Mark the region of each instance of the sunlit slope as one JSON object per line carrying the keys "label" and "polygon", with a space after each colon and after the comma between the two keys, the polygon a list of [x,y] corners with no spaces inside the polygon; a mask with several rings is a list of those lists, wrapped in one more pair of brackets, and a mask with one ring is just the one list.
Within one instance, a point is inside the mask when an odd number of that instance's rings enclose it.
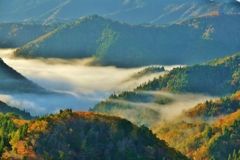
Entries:
{"label": "sunlit slope", "polygon": [[193,120],[195,120],[197,121],[199,117],[205,121],[211,120],[214,117],[218,117],[229,114],[235,112],[239,109],[240,109],[240,91],[238,91],[230,96],[226,96],[214,101],[212,100],[201,103],[190,109],[186,111],[182,114],[182,117],[187,117]]}
{"label": "sunlit slope", "polygon": [[230,54],[233,54],[240,50],[240,45],[238,39],[240,32],[237,28],[240,24],[240,15],[225,15],[214,12],[209,15],[185,21],[170,25],[150,26],[152,25],[130,25],[107,19],[94,15],[86,17],[69,24],[63,25],[57,29],[29,43],[17,50],[15,54],[19,56],[35,58],[40,57],[48,58],[53,57],[70,59],[71,58],[78,58],[93,57],[99,60],[94,64],[107,65],[112,65],[122,67],[129,67],[156,64],[186,64],[201,63],[216,58],[223,57]]}
{"label": "sunlit slope", "polygon": [[[40,37],[41,36],[46,34],[51,31],[56,27],[59,25],[46,26],[38,25],[40,24],[28,23],[24,24],[20,23],[0,23],[0,48],[13,48],[20,47],[35,39]],[[1,1],[0,3],[1,5]]]}
{"label": "sunlit slope", "polygon": [[30,81],[26,78],[10,67],[6,64],[4,62],[1,58],[0,60],[0,92],[3,93],[47,93],[47,91],[46,90]]}
{"label": "sunlit slope", "polygon": [[191,18],[212,12],[212,11],[216,10],[222,13],[229,14],[235,14],[240,12],[239,3],[235,0],[212,0],[214,1],[206,0],[170,0],[172,1],[164,0],[159,1],[155,0],[113,0],[115,1],[107,0],[87,0],[89,1],[81,0],[43,0],[39,1],[27,0],[22,1],[16,0],[1,0],[0,5],[0,12],[1,22],[13,22],[32,21],[43,24],[51,23],[56,22],[71,22],[81,17],[93,14],[96,14],[124,22],[133,24],[146,23],[153,23],[158,24],[169,23]]}
{"label": "sunlit slope", "polygon": [[213,102],[206,101],[205,103],[200,104],[193,108],[182,113],[183,114],[171,121],[165,121],[151,128],[154,133],[161,139],[165,140],[169,145],[174,147],[185,155],[192,159],[209,159],[213,158],[218,159],[236,159],[240,158],[239,152],[240,148],[240,130],[239,126],[240,120],[239,92],[229,97],[224,97],[220,99]]}
{"label": "sunlit slope", "polygon": [[[60,111],[60,114],[45,116],[34,121],[28,122],[27,127],[16,130],[14,135],[10,141],[11,148],[16,152],[18,157],[23,157],[33,159],[39,158],[66,159],[165,159],[188,159],[172,148],[169,148],[164,141],[157,139],[147,127],[138,127],[126,120],[121,118],[107,115],[96,114],[89,112],[71,112],[71,110],[66,110],[64,111]],[[14,154],[9,151],[5,151],[2,156],[4,158],[17,156]],[[21,136],[17,137],[20,132]]]}

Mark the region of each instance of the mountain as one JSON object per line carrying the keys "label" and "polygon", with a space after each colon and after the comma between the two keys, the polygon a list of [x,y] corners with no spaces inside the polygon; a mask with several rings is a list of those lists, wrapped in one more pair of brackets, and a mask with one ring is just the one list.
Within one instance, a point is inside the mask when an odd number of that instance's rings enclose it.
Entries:
{"label": "mountain", "polygon": [[0,92],[3,93],[45,93],[49,92],[47,91],[41,87],[34,83],[29,80],[10,67],[6,64],[4,62],[1,58],[0,61]]}
{"label": "mountain", "polygon": [[107,0],[90,0],[86,1],[82,0],[43,0],[39,1],[27,0],[22,1],[16,0],[0,0],[0,22],[16,22],[31,21],[42,24],[45,24],[57,22],[72,22],[80,18],[88,15],[95,14],[127,23],[134,24],[144,23],[163,24],[184,20],[209,13],[215,10],[225,14],[235,14],[240,12],[239,2],[235,0],[170,0],[172,1],[164,0],[113,0],[115,1]]}
{"label": "mountain", "polygon": [[[72,112],[70,108],[57,114],[42,117],[36,120],[28,121],[17,128],[12,128],[12,130],[3,130],[6,134],[11,135],[8,140],[9,144],[9,150],[2,150],[2,158],[13,158],[15,157],[29,159],[34,159],[38,158],[45,159],[119,159],[164,159],[168,160],[175,159],[188,159],[172,148],[169,148],[164,141],[157,139],[147,127],[139,127],[124,119],[108,115],[96,114],[89,112]],[[20,122],[22,121],[12,121],[8,119],[9,123]],[[1,121],[9,117],[1,117]],[[8,143],[4,142],[1,149]],[[6,129],[11,127],[6,125]],[[4,127],[0,125],[2,129]]]}
{"label": "mountain", "polygon": [[131,67],[155,64],[188,64],[201,63],[215,58],[219,58],[240,51],[238,37],[239,39],[240,32],[237,28],[240,24],[240,15],[225,15],[218,12],[212,12],[211,14],[170,25],[129,25],[94,15],[88,16],[77,21],[60,26],[59,28],[31,42],[16,50],[15,55],[31,58],[43,57],[48,58],[52,57],[69,59],[74,58],[80,58],[93,57],[96,61],[92,64],[103,65],[113,65],[119,67]]}
{"label": "mountain", "polygon": [[31,41],[32,41],[40,37],[41,36],[46,34],[51,31],[57,26],[59,26],[57,24],[49,25],[42,25],[31,23],[0,23],[0,48],[13,48],[20,47]]}
{"label": "mountain", "polygon": [[196,158],[197,159],[232,159],[237,160],[240,156],[240,142],[240,130],[239,126],[240,120],[240,105],[239,92],[238,92],[230,97],[224,97],[214,102],[206,102],[186,111],[181,115],[169,121],[165,121],[151,128],[153,132],[161,139],[165,140],[169,145],[174,147],[189,158],[192,159]]}
{"label": "mountain", "polygon": [[20,116],[25,119],[33,119],[33,118],[30,114],[30,113],[25,111],[25,110],[23,111],[15,107],[8,106],[7,104],[1,101],[0,102],[0,112],[4,114],[11,112],[19,116]]}

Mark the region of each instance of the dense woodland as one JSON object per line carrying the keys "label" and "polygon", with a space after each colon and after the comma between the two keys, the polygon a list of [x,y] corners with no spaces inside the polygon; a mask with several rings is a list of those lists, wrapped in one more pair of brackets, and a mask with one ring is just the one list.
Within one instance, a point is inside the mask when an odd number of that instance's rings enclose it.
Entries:
{"label": "dense woodland", "polygon": [[21,120],[11,114],[1,115],[0,119],[1,127],[0,131],[3,133],[1,137],[1,146],[0,150],[2,154],[2,158],[33,159],[39,158],[48,159],[119,159],[166,159],[188,159],[171,147],[170,149],[165,142],[156,138],[148,128],[144,126],[138,127],[127,120],[112,116],[99,114],[95,114],[90,112],[72,112],[70,108],[63,111],[61,109],[59,114],[49,115],[29,121]]}
{"label": "dense woodland", "polygon": [[148,90],[159,90],[173,92],[177,93],[181,92],[202,93],[210,94],[215,95],[223,95],[230,94],[234,93],[240,89],[239,82],[239,75],[240,71],[239,67],[240,61],[240,53],[220,59],[216,59],[207,63],[200,65],[187,66],[180,68],[175,68],[165,75],[148,82],[137,87],[135,91]]}
{"label": "dense woodland", "polygon": [[200,104],[193,108],[185,112],[177,118],[178,120],[165,121],[162,123],[151,128],[156,135],[161,139],[165,140],[169,145],[174,147],[190,158],[203,159],[232,159],[236,160],[239,158],[240,144],[240,132],[239,128],[240,120],[240,105],[239,92],[238,92],[230,97],[224,97],[220,99],[213,102],[206,101],[205,103]]}
{"label": "dense woodland", "polygon": [[94,65],[113,65],[119,67],[130,67],[157,64],[189,64],[200,63],[217,58],[223,57],[227,55],[236,53],[240,50],[238,38],[240,34],[238,28],[240,21],[240,15],[225,15],[218,12],[213,12],[207,15],[172,24],[164,25],[131,25],[104,18],[97,15],[93,15],[82,18],[74,22],[62,25],[55,30],[44,35],[18,49],[14,55],[31,58],[41,57],[48,58],[66,58],[64,59],[78,58],[95,57]]}

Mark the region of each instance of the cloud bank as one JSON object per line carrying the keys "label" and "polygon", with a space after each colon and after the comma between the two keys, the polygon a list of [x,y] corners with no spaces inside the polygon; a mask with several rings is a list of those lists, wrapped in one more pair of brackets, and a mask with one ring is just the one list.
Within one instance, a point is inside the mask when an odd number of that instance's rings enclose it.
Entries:
{"label": "cloud bank", "polygon": [[[0,49],[0,55],[6,64],[13,68],[24,76],[46,89],[61,93],[67,94],[70,96],[60,97],[52,96],[48,95],[48,97],[44,96],[39,97],[35,95],[7,95],[9,104],[16,107],[21,107],[28,111],[33,115],[50,113],[54,113],[61,109],[68,108],[72,108],[75,110],[88,110],[91,106],[91,108],[100,101],[106,99],[112,92],[118,93],[122,91],[134,89],[137,86],[154,78],[166,73],[151,74],[143,77],[137,80],[133,80],[123,83],[122,82],[123,80],[128,78],[134,73],[136,73],[144,69],[145,67],[127,69],[119,68],[112,66],[107,67],[95,66],[90,66],[86,65],[93,59],[75,59],[71,60],[55,59],[25,59],[12,57],[12,53],[15,49]],[[175,66],[165,66],[165,69],[169,70],[180,65]],[[5,102],[4,98],[0,99]]]}

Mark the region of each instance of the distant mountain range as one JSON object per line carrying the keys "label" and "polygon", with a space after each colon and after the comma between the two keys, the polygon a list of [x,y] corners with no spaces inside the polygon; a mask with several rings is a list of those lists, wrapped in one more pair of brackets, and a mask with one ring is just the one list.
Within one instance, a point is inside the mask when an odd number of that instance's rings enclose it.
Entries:
{"label": "distant mountain range", "polygon": [[16,0],[0,0],[0,22],[17,22],[30,21],[42,24],[47,24],[57,22],[72,22],[78,19],[92,14],[96,14],[126,23],[135,24],[143,23],[162,24],[175,22],[207,14],[215,10],[225,14],[235,14],[240,12],[240,6],[237,0],[164,0],[113,0],[115,1],[107,0],[87,0],[89,1],[81,0],[43,0],[39,1],[27,0],[22,1]]}
{"label": "distant mountain range", "polygon": [[26,78],[10,67],[6,64],[4,63],[2,59],[0,59],[0,92],[3,93],[40,93],[45,93],[49,92],[47,91],[43,88],[32,82]]}
{"label": "distant mountain range", "polygon": [[29,58],[35,58],[39,57],[50,58],[52,57],[69,59],[74,58],[81,58],[92,57],[98,60],[93,64],[108,65],[112,65],[120,67],[131,67],[155,64],[188,64],[201,63],[216,58],[218,58],[233,54],[240,51],[240,43],[239,39],[240,31],[237,26],[240,26],[240,15],[225,15],[215,11],[207,15],[169,25],[129,25],[95,15],[88,16],[72,23],[65,24],[27,44],[20,48],[15,53],[16,56],[21,56]]}

